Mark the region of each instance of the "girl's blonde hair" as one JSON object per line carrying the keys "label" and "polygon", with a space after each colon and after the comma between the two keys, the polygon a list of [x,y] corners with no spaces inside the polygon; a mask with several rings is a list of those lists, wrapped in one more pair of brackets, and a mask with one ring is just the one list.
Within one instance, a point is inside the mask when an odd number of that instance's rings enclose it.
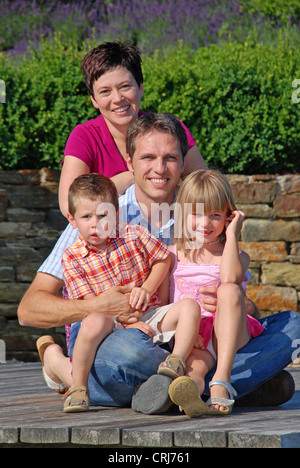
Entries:
{"label": "girl's blonde hair", "polygon": [[[186,217],[188,213],[196,213],[199,209],[199,203],[203,204],[204,213],[216,212],[214,213],[226,212],[228,216],[236,208],[232,191],[226,177],[220,171],[214,170],[198,170],[186,177],[180,186],[175,207],[175,230],[174,241],[178,249],[186,253],[189,248],[188,245],[191,241],[186,228]],[[224,236],[219,240],[225,240]]]}

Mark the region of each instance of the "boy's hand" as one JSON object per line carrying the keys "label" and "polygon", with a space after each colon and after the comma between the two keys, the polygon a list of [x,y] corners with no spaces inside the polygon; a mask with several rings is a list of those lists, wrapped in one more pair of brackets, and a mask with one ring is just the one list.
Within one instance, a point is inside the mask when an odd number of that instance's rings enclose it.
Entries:
{"label": "boy's hand", "polygon": [[134,287],[131,292],[130,296],[129,303],[131,307],[136,309],[140,309],[143,311],[145,311],[148,305],[150,299],[150,295],[148,291],[147,291],[141,287]]}

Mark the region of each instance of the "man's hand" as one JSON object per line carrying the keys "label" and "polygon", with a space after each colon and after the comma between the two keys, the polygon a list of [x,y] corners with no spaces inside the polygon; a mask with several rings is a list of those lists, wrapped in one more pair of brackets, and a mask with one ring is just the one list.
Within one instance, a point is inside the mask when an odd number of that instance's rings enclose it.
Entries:
{"label": "man's hand", "polygon": [[122,324],[126,324],[133,323],[137,322],[142,315],[142,313],[131,306],[129,302],[130,296],[132,290],[135,286],[135,282],[133,282],[123,286],[115,286],[111,288],[103,293],[99,297],[106,295],[106,299],[108,302],[109,307],[107,313],[108,315],[117,317],[117,320]]}
{"label": "man's hand", "polygon": [[[217,287],[202,287],[204,288],[200,288],[200,291],[203,295],[203,307],[208,311],[213,313],[216,312],[217,306]],[[246,296],[242,287],[241,285],[240,288],[244,295],[247,314],[248,314],[258,319],[260,316],[259,312],[255,304]]]}
{"label": "man's hand", "polygon": [[124,328],[134,328],[139,329],[146,334],[151,338],[153,337],[155,333],[153,329],[147,324],[144,322],[140,321],[134,324],[124,325]]}
{"label": "man's hand", "polygon": [[213,286],[205,287],[200,288],[200,292],[203,294],[203,305],[204,309],[208,311],[213,313],[216,312],[217,306],[217,290],[218,288]]}

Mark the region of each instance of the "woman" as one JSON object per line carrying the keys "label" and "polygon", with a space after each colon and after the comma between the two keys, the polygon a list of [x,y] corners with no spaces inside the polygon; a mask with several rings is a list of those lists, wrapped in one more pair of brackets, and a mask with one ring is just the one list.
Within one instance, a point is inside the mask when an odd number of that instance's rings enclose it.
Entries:
{"label": "woman", "polygon": [[[59,202],[62,213],[66,216],[67,212],[67,196],[70,185],[76,177],[82,174],[93,172],[98,172],[112,179],[116,185],[119,194],[123,193],[133,182],[133,175],[128,170],[126,159],[126,139],[127,131],[131,123],[144,113],[139,110],[144,89],[140,55],[137,49],[128,43],[112,42],[106,42],[95,48],[87,54],[82,63],[82,68],[86,84],[92,103],[100,112],[100,116],[77,126],[70,135],[66,145],[62,167],[59,189]],[[182,123],[187,133],[189,144],[189,150],[185,158],[184,176],[197,169],[208,169],[190,133]]]}

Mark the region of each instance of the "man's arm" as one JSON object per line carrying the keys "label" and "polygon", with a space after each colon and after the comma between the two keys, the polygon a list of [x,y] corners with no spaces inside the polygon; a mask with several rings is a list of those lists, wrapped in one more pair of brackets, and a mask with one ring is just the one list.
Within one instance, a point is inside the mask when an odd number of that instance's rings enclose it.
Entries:
{"label": "man's arm", "polygon": [[[63,285],[63,281],[49,274],[38,272],[33,282],[25,294],[20,303],[18,309],[18,316],[20,325],[25,326],[31,326],[41,328],[48,328],[61,326],[81,320],[87,315],[91,313],[101,312],[111,316],[118,316],[119,321],[127,321],[133,314],[132,309],[129,304],[129,294],[134,284],[111,288],[100,295],[90,299],[89,301],[64,299],[57,295]],[[139,314],[134,315],[136,318]]]}

